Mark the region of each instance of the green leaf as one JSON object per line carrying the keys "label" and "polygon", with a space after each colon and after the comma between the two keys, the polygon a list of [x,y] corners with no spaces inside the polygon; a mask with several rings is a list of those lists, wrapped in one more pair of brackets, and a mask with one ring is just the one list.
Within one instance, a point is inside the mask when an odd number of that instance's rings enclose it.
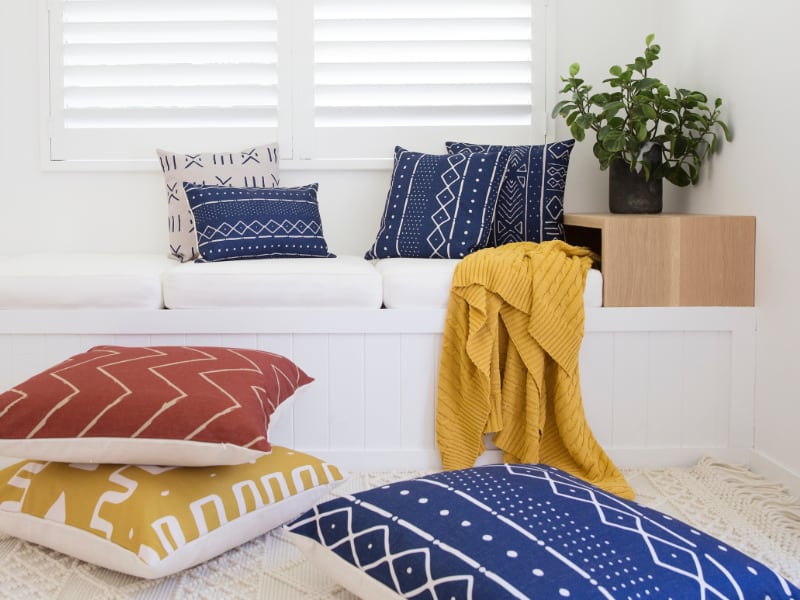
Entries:
{"label": "green leaf", "polygon": [[579,63],[572,63],[569,67],[569,71],[570,77],[575,77],[578,73],[580,69],[580,67]]}
{"label": "green leaf", "polygon": [[571,100],[561,100],[554,106],[551,112],[551,117],[555,118],[560,115],[560,116],[564,116],[577,107]]}
{"label": "green leaf", "polygon": [[572,125],[580,114],[578,111],[575,111],[571,113],[565,118],[565,122],[568,127],[571,127]]}
{"label": "green leaf", "polygon": [[570,129],[572,136],[576,141],[580,142],[585,139],[585,130],[578,125],[577,123],[573,123]]}
{"label": "green leaf", "polygon": [[688,186],[692,182],[690,176],[679,166],[677,166],[668,170],[666,174],[666,178],[672,183],[677,186],[682,187]]}
{"label": "green leaf", "polygon": [[625,108],[624,102],[619,101],[610,102],[602,107],[602,117],[607,119],[612,117],[616,115],[619,111]]}
{"label": "green leaf", "polygon": [[730,142],[731,140],[732,142],[732,135],[726,123],[720,120],[717,120],[717,124],[719,125],[723,132],[726,140]]}
{"label": "green leaf", "polygon": [[689,146],[689,141],[687,137],[681,135],[676,138],[673,142],[672,149],[673,154],[677,159],[685,155]]}
{"label": "green leaf", "polygon": [[619,77],[622,74],[623,70],[621,66],[617,65],[613,65],[609,70],[609,73],[615,76],[615,77]]}
{"label": "green leaf", "polygon": [[645,123],[640,122],[636,122],[634,125],[636,136],[637,141],[641,143],[642,142],[646,141],[648,135],[647,130]]}
{"label": "green leaf", "polygon": [[656,36],[652,33],[646,36],[646,46],[650,46],[655,37]]}
{"label": "green leaf", "polygon": [[610,130],[602,141],[602,146],[609,152],[621,152],[625,147],[626,139],[625,132],[618,130]]}
{"label": "green leaf", "polygon": [[576,118],[577,124],[583,128],[587,129],[591,128],[594,123],[595,119],[594,115],[590,114],[583,114]]}
{"label": "green leaf", "polygon": [[657,79],[648,77],[644,77],[638,81],[634,85],[635,89],[640,90],[648,90],[656,88],[663,84]]}
{"label": "green leaf", "polygon": [[649,104],[644,104],[639,107],[642,115],[647,119],[654,120],[658,119],[658,115],[655,109]]}
{"label": "green leaf", "polygon": [[665,113],[661,113],[660,118],[663,122],[673,125],[677,125],[678,121],[677,117],[672,113],[668,112],[663,112]]}

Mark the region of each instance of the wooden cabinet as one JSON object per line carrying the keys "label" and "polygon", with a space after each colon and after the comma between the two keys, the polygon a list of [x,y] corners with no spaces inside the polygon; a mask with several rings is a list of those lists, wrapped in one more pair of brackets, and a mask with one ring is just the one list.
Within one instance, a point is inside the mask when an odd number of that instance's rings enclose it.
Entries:
{"label": "wooden cabinet", "polygon": [[600,256],[599,267],[603,275],[603,306],[754,306],[755,216],[669,214],[643,215],[607,214],[567,214],[564,218],[567,242],[590,248]]}

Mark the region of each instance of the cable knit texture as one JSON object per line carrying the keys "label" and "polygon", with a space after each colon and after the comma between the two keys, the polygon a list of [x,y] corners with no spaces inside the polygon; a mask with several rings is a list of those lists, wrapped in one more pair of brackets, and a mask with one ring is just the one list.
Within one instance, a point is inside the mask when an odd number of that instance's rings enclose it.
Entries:
{"label": "cable knit texture", "polygon": [[591,260],[590,251],[557,240],[540,243],[521,242],[480,250],[463,259],[454,273],[444,333],[438,384],[436,438],[445,469],[469,468],[484,450],[484,433],[495,433],[493,441],[503,452],[504,462],[551,464],[628,499],[634,492],[592,434],[583,409],[579,377],[578,358],[584,330],[583,289]]}

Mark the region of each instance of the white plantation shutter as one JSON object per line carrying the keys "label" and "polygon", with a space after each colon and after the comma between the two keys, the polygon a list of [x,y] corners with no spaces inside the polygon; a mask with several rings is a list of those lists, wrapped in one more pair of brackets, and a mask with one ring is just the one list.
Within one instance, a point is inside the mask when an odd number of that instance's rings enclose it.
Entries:
{"label": "white plantation shutter", "polygon": [[541,85],[537,73],[544,73],[544,61],[534,56],[536,26],[532,0],[505,0],[499,3],[474,0],[314,0],[313,154],[320,156],[348,156],[357,151],[364,156],[387,156],[395,144],[441,150],[446,137],[481,143],[530,142],[534,126],[543,124],[542,107],[535,107],[534,84]]}
{"label": "white plantation shutter", "polygon": [[49,161],[153,159],[156,146],[180,152],[228,150],[279,141],[282,159],[391,158],[395,144],[422,151],[443,152],[446,139],[480,143],[529,143],[544,141],[544,0],[191,0],[41,0],[48,8],[50,104],[46,108]]}
{"label": "white plantation shutter", "polygon": [[274,141],[278,136],[278,20],[275,0],[53,0],[50,5],[51,49],[51,104],[50,108],[51,160],[78,159],[152,158],[157,145],[175,150],[196,151],[225,147],[224,143],[253,144]]}

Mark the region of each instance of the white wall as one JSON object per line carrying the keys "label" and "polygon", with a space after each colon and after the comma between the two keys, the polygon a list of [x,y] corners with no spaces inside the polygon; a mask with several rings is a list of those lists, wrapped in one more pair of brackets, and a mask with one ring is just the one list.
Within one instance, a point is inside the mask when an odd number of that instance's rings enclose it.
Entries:
{"label": "white wall", "polygon": [[[800,85],[796,73],[800,55],[795,29],[800,17],[800,5],[790,0],[768,0],[758,3],[731,2],[727,0],[684,0],[668,2],[649,0],[557,0],[554,4],[558,12],[557,71],[563,75],[571,62],[579,62],[588,81],[601,81],[611,64],[627,62],[641,51],[646,33],[654,33],[662,47],[661,58],[652,73],[670,84],[697,89],[724,100],[724,116],[734,132],[734,143],[724,145],[722,153],[713,159],[699,186],[680,190],[665,185],[665,210],[720,214],[751,214],[757,217],[756,278],[756,301],[758,312],[755,439],[758,453],[800,475],[800,436],[795,432],[800,421],[800,395],[795,360],[800,313],[797,308],[800,291],[796,253],[800,207],[797,188],[798,172],[794,136],[791,127]],[[565,203],[568,211],[605,211],[607,175],[598,170],[589,142],[579,146],[571,163]]]}
{"label": "white wall", "polygon": [[[600,81],[611,64],[628,60],[642,50],[645,34],[654,33],[664,49],[656,73],[667,81],[698,88],[725,99],[726,115],[737,137],[713,162],[700,186],[687,190],[665,189],[665,210],[757,215],[757,304],[759,308],[756,445],[761,453],[800,474],[800,436],[793,432],[800,419],[793,350],[800,325],[796,304],[800,288],[795,250],[800,211],[795,182],[797,172],[792,132],[783,133],[783,119],[790,127],[799,85],[795,73],[799,52],[794,40],[800,9],[792,0],[766,0],[760,3],[734,3],[727,0],[549,0],[558,27],[555,60],[557,73],[565,73],[570,62],[580,62],[587,79]],[[162,251],[166,246],[166,228],[153,223],[166,223],[166,210],[158,167],[142,172],[42,172],[39,159],[39,0],[1,0],[0,9],[0,179],[3,183],[0,199],[0,255],[36,250]],[[352,172],[288,171],[282,179],[287,186],[319,180],[321,209],[327,235],[335,252],[360,254],[367,247],[381,213],[389,177],[388,170]],[[565,207],[571,211],[604,211],[607,206],[607,176],[596,167],[589,142],[577,146],[570,167]],[[247,140],[244,144],[258,144],[266,140]],[[566,138],[560,123],[556,133]]]}

